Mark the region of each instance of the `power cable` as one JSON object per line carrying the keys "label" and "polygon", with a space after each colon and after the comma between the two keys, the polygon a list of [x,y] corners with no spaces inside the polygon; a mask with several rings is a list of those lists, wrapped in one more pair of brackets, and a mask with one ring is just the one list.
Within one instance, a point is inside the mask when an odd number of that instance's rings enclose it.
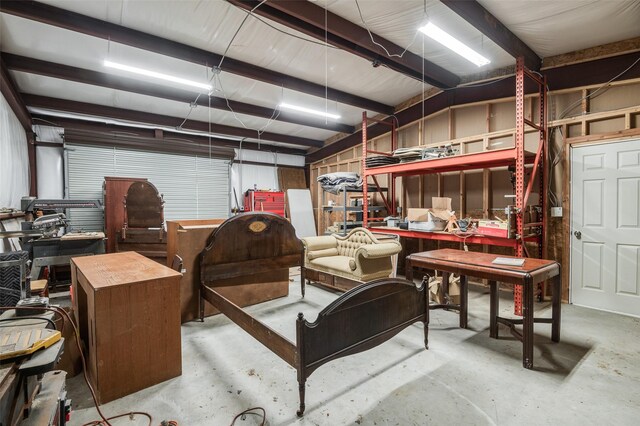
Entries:
{"label": "power cable", "polygon": [[[407,47],[403,50],[401,54],[393,54],[389,52],[385,46],[375,41],[372,33],[370,30],[368,25],[364,19],[362,13],[358,0],[354,0],[361,20],[364,26],[368,33],[372,43],[384,50],[384,51],[388,57],[394,57],[403,58],[404,55],[414,43],[417,37],[419,30],[416,30],[412,40]],[[426,3],[425,5],[425,16],[426,14]]]}

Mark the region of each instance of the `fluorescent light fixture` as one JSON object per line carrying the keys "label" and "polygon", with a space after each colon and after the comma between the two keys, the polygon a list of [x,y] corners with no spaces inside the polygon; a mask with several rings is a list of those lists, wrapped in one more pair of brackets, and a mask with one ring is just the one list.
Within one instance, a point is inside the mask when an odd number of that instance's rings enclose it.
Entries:
{"label": "fluorescent light fixture", "polygon": [[205,90],[209,93],[212,89],[212,85],[201,83],[165,74],[143,69],[126,65],[105,60],[103,64],[106,67],[112,68],[137,74],[180,84]]}
{"label": "fluorescent light fixture", "polygon": [[434,40],[458,54],[473,63],[479,67],[489,64],[491,61],[478,53],[438,27],[430,22],[418,30],[422,32]]}
{"label": "fluorescent light fixture", "polygon": [[335,119],[339,119],[340,115],[330,113],[299,106],[294,105],[282,102],[284,103],[279,103],[279,107],[284,108],[315,115]]}

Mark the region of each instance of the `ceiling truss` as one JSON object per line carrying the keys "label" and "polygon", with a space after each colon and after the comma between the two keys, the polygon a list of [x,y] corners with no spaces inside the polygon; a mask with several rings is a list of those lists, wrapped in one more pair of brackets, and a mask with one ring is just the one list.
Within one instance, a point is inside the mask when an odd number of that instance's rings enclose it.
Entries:
{"label": "ceiling truss", "polygon": [[[367,30],[309,1],[273,1],[262,4],[258,1],[252,0],[226,0],[236,6],[267,18],[322,41],[326,38],[330,44],[370,61],[376,66],[382,65],[408,76],[441,88],[448,88],[456,86],[460,81],[459,77],[443,68],[407,50],[402,57],[391,57],[372,41]],[[400,54],[405,49],[377,35],[373,34],[374,38],[392,54]]]}
{"label": "ceiling truss", "polygon": [[[179,125],[182,130],[202,132],[246,138],[259,139],[256,131],[248,129],[194,120],[187,120],[182,125],[183,119],[164,115],[87,103],[60,99],[30,94],[22,93],[22,98],[27,106],[74,114],[82,114],[113,119],[178,129]],[[309,147],[323,147],[323,142],[319,140],[309,139],[269,132],[265,132],[259,137],[265,140]]]}
{"label": "ceiling truss", "polygon": [[[13,1],[3,0],[0,4],[0,12],[6,13],[54,26],[115,42],[208,67],[217,66],[221,61],[222,55],[118,25],[34,1]],[[394,110],[392,106],[307,81],[231,58],[225,57],[222,68],[223,71],[315,96],[329,99],[345,104],[372,111],[388,114],[392,114]]]}
{"label": "ceiling truss", "polygon": [[140,80],[70,66],[2,52],[2,61],[6,63],[8,69],[18,71],[114,89],[190,104],[194,102],[199,106],[229,111],[229,108],[238,113],[269,119],[273,116],[275,120],[305,126],[319,128],[332,131],[350,133],[354,132],[354,126],[340,123],[325,122],[320,119],[303,119],[296,115],[282,111],[275,115],[273,109],[212,96],[199,96],[196,102],[196,95],[192,92],[151,83]]}

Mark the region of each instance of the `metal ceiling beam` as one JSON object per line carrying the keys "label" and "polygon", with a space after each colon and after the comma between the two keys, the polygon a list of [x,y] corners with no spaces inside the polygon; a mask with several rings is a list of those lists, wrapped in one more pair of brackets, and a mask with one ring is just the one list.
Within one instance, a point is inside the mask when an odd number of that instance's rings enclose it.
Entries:
{"label": "metal ceiling beam", "polygon": [[[361,27],[333,13],[326,11],[326,26],[325,22],[325,9],[308,1],[273,1],[262,4],[258,1],[252,0],[226,0],[245,10],[251,10],[255,9],[253,13],[260,15],[320,40],[324,41],[326,36],[328,43],[379,65],[383,65],[403,74],[420,80],[424,79],[429,84],[442,88],[448,88],[456,86],[460,81],[459,77],[443,68],[407,50],[402,57],[391,57],[381,48],[372,41],[366,28]],[[399,55],[403,52],[403,48],[375,34],[372,34],[375,41],[383,45],[390,53]]]}
{"label": "metal ceiling beam", "polygon": [[0,91],[15,114],[21,124],[27,133],[32,133],[31,124],[31,117],[19,92],[16,87],[15,83],[8,72],[5,62],[0,60]]}
{"label": "metal ceiling beam", "polygon": [[[618,75],[620,79],[629,79],[640,78],[640,62],[635,63],[638,59],[638,51],[622,55],[548,69],[543,72],[546,76],[549,89],[553,91],[606,83]],[[497,79],[494,83],[475,87],[460,87],[453,90],[442,92],[395,114],[399,128],[422,118],[452,106],[489,101],[504,98],[513,97],[515,92],[515,76],[501,80]],[[313,152],[308,154],[306,158],[306,163],[312,163],[362,143],[362,133],[360,129],[355,133]],[[368,127],[367,136],[371,139],[389,132],[389,127],[381,124],[375,124]],[[537,93],[537,86],[527,79],[525,85],[525,93]],[[624,74],[619,73],[626,70]]]}
{"label": "metal ceiling beam", "polygon": [[441,0],[442,3],[464,19],[508,53],[515,58],[524,57],[526,67],[532,70],[539,70],[542,62],[541,58],[527,45],[514,34],[494,16],[475,0]]}
{"label": "metal ceiling beam", "polygon": [[[109,145],[120,139],[130,136],[145,138],[155,138],[155,129],[146,129],[130,126],[124,126],[67,118],[56,117],[43,114],[33,114],[34,123],[49,126],[61,127],[68,130],[92,132],[100,135],[101,143]],[[209,146],[209,137],[199,136],[163,131],[163,139],[156,138],[156,144],[163,144],[159,146],[171,152],[186,153],[202,155],[208,154]],[[282,147],[246,142],[242,142],[242,149],[257,150],[298,155],[305,155],[306,151]],[[239,142],[224,139],[211,138],[211,148],[239,148]],[[91,139],[85,142],[90,143]]]}
{"label": "metal ceiling beam", "polygon": [[[208,67],[217,66],[222,59],[222,55],[118,25],[38,2],[30,1],[12,1],[2,0],[0,4],[0,12],[2,12],[69,30],[100,38]],[[223,71],[319,97],[328,99],[367,110],[393,115],[394,110],[392,106],[318,84],[231,58],[225,57],[222,68]]]}
{"label": "metal ceiling beam", "polygon": [[[183,118],[169,116],[113,107],[96,104],[66,100],[30,94],[22,93],[22,98],[27,106],[47,109],[76,114],[83,114],[106,118],[172,128],[176,129],[183,122]],[[213,133],[244,138],[258,139],[258,133],[253,130],[219,124],[193,120],[188,120],[182,125],[182,129],[187,130]],[[261,134],[260,139],[265,140],[309,147],[323,147],[324,141],[302,138],[277,133],[265,132]],[[136,125],[131,123],[132,127]]]}
{"label": "metal ceiling beam", "polygon": [[[70,66],[6,53],[2,52],[1,57],[8,69],[51,77],[140,94],[189,104],[194,102],[197,96],[193,92],[146,82],[144,81]],[[325,122],[321,119],[303,119],[294,114],[281,111],[277,116],[273,109],[230,100],[227,106],[227,99],[216,97],[199,96],[197,102],[197,106],[208,107],[228,111],[230,106],[237,113],[255,116],[262,118],[275,120],[310,127],[320,128],[331,131],[350,133],[354,132],[354,126],[346,124]]]}

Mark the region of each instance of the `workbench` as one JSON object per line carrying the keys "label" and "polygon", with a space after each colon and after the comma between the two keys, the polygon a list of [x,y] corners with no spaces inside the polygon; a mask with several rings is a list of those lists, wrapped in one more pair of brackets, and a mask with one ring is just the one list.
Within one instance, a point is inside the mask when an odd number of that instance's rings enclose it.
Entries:
{"label": "workbench", "polygon": [[[498,339],[498,323],[504,324],[509,327],[512,334],[523,343],[523,366],[528,369],[533,368],[534,323],[552,323],[551,339],[554,343],[560,341],[561,290],[561,268],[557,262],[543,259],[525,258],[523,266],[514,266],[500,265],[492,263],[496,257],[518,259],[517,257],[449,249],[436,250],[412,254],[406,257],[406,278],[411,281],[413,277],[413,269],[417,267],[461,275],[460,313],[460,326],[466,328],[467,320],[467,283],[470,276],[489,280],[490,292],[490,337]],[[523,287],[523,312],[522,319],[505,318],[498,315],[499,306],[498,281]],[[537,284],[552,278],[552,318],[534,318],[535,289]],[[522,331],[517,331],[515,325],[522,325]]]}
{"label": "workbench", "polygon": [[[53,370],[62,353],[64,345],[64,337],[46,349],[41,349],[32,354],[0,362],[0,425],[36,425],[41,426],[66,424],[67,418],[70,411],[70,403],[66,398],[65,381],[66,375],[65,371]],[[16,316],[15,310],[6,310],[0,316],[1,321],[0,326],[5,330],[15,331],[36,328],[51,328],[47,320],[54,320],[54,315],[51,311],[36,315],[31,315],[42,319],[33,319]]]}

